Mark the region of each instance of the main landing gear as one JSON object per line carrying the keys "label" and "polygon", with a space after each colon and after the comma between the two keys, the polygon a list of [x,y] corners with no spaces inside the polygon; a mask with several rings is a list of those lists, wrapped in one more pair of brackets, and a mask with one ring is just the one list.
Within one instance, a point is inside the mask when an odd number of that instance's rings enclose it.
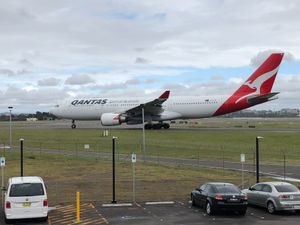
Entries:
{"label": "main landing gear", "polygon": [[170,127],[171,126],[167,123],[158,123],[156,124],[145,124],[145,129],[149,130],[152,129],[162,129],[160,128],[169,129]]}
{"label": "main landing gear", "polygon": [[75,120],[72,120],[72,123],[71,128],[74,129],[76,128]]}

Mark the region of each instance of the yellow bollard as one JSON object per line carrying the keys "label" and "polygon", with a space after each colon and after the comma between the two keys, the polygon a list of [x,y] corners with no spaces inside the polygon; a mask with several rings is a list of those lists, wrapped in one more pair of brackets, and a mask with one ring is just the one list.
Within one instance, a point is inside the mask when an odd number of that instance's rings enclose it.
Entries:
{"label": "yellow bollard", "polygon": [[76,192],[76,221],[79,222],[80,222],[80,192]]}

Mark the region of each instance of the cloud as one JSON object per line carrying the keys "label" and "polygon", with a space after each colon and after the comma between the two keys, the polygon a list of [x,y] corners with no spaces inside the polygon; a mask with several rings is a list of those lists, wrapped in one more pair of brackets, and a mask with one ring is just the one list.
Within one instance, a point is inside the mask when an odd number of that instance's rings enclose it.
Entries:
{"label": "cloud", "polygon": [[[260,52],[255,56],[251,59],[251,65],[254,66],[259,66],[273,53],[280,53],[284,51],[276,50],[265,50],[267,51],[262,51]],[[284,52],[284,56],[283,61],[288,62],[294,62],[295,60],[295,58],[293,54],[289,52]]]}
{"label": "cloud", "polygon": [[[300,4],[293,0],[254,1],[186,0],[183,5],[181,0],[124,1],[103,1],[91,0],[87,2],[83,0],[73,1],[71,6],[67,0],[41,2],[36,0],[25,1],[4,1],[0,10],[0,25],[1,29],[0,44],[0,75],[5,77],[1,80],[4,94],[9,87],[17,88],[20,99],[15,98],[16,104],[22,102],[24,91],[38,94],[52,86],[54,91],[62,92],[60,87],[73,95],[80,94],[92,95],[99,94],[111,94],[115,96],[134,95],[141,96],[148,93],[158,94],[169,84],[174,84],[173,89],[183,95],[203,94],[217,92],[223,93],[230,92],[242,80],[246,79],[242,74],[248,74],[250,58],[252,66],[260,64],[272,49],[286,51],[284,62],[291,62],[282,66],[279,75],[291,73],[295,76],[300,76],[300,46],[298,25],[300,18]],[[295,105],[298,92],[290,91],[285,99],[292,99]],[[35,97],[43,103],[47,96],[42,95]],[[292,83],[283,82],[283,84],[295,87]],[[10,101],[5,98],[1,104],[6,104]],[[277,108],[284,103],[279,101]],[[222,73],[223,68],[228,74]],[[62,98],[70,95],[66,94]]]}
{"label": "cloud", "polygon": [[37,88],[31,89],[21,89],[14,86],[9,86],[6,91],[0,92],[0,106],[1,108],[5,107],[9,104],[18,107],[14,107],[15,110],[23,112],[27,109],[31,108],[31,111],[37,110],[41,106],[52,106],[55,102],[59,102],[63,99],[68,97],[67,89],[50,88],[45,88],[41,89]]}
{"label": "cloud", "polygon": [[21,59],[19,62],[19,64],[23,65],[27,67],[34,65],[28,60],[26,59]]}
{"label": "cloud", "polygon": [[51,78],[46,78],[38,81],[38,85],[41,86],[57,86],[59,83],[60,81],[61,80],[54,77],[49,77]]}
{"label": "cloud", "polygon": [[135,61],[137,64],[148,64],[149,63],[147,59],[146,61],[146,59],[141,57],[137,57]]}
{"label": "cloud", "polygon": [[89,75],[85,75],[85,74],[83,75],[73,75],[67,78],[65,82],[65,84],[72,85],[81,85],[90,84],[95,82]]}
{"label": "cloud", "polygon": [[11,76],[15,75],[15,72],[9,69],[0,69],[0,75],[6,75]]}
{"label": "cloud", "polygon": [[140,80],[136,79],[132,79],[128,80],[124,83],[127,85],[137,85],[141,83]]}
{"label": "cloud", "polygon": [[9,69],[0,69],[0,75],[14,76],[26,74],[31,72],[25,69],[17,70],[16,71]]}
{"label": "cloud", "polygon": [[213,81],[223,81],[224,79],[224,77],[220,75],[214,75],[209,78]]}
{"label": "cloud", "polygon": [[149,78],[145,80],[144,83],[147,84],[151,84],[159,82],[159,80],[155,78]]}

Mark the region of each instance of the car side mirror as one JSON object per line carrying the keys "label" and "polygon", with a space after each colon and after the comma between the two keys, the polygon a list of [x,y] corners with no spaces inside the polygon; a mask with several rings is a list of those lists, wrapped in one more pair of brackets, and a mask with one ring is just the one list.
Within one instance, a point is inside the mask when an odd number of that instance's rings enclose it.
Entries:
{"label": "car side mirror", "polygon": [[252,191],[255,189],[253,187],[249,187],[249,190]]}
{"label": "car side mirror", "polygon": [[197,191],[201,192],[203,191],[199,188],[197,188]]}

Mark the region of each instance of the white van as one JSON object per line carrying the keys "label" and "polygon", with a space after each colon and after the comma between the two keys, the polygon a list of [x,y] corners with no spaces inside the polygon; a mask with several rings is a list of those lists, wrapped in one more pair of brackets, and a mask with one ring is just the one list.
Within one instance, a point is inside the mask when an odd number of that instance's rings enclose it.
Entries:
{"label": "white van", "polygon": [[45,185],[41,177],[31,176],[23,177],[15,177],[9,178],[7,189],[5,196],[4,209],[5,207],[5,219],[8,223],[12,219],[42,218],[44,220],[48,220],[48,202],[46,190]]}

